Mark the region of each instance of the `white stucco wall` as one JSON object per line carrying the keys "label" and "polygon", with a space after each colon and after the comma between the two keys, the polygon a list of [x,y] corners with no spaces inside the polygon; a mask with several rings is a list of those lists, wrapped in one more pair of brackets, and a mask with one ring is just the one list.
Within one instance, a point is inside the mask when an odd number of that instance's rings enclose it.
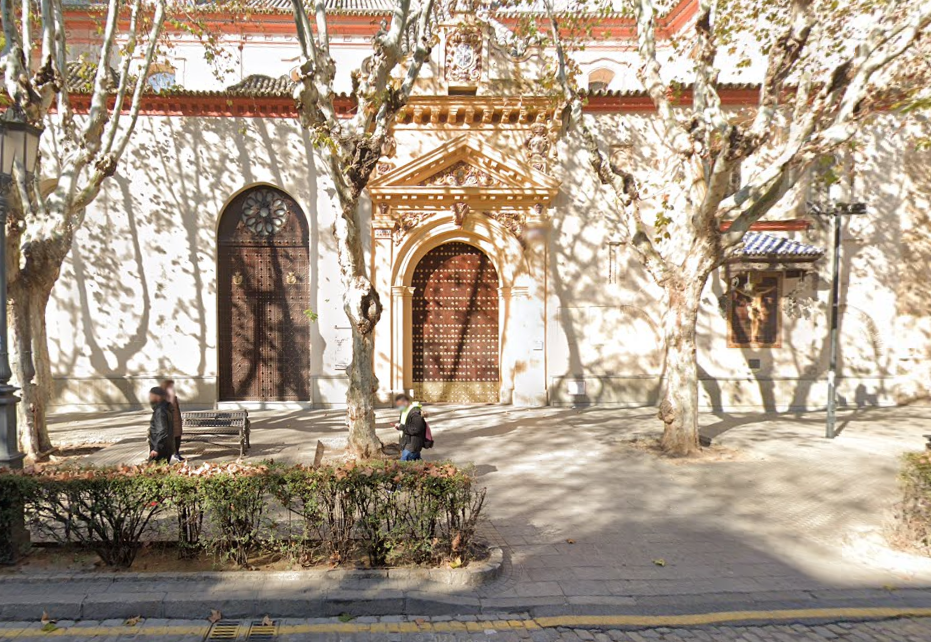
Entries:
{"label": "white stucco wall", "polygon": [[[284,190],[301,206],[309,220],[312,306],[320,318],[311,328],[312,404],[326,405],[343,403],[346,329],[331,231],[334,198],[305,133],[294,120],[281,118],[143,117],[118,172],[91,207],[53,294],[48,316],[57,407],[83,409],[137,407],[158,377],[174,377],[189,405],[213,406],[217,399],[217,225],[225,204],[245,187],[266,183]],[[555,404],[594,403],[641,405],[656,402],[662,375],[659,290],[626,249],[604,189],[593,180],[584,152],[571,134],[558,144],[551,172],[563,185],[549,212],[550,229],[541,248],[526,249],[527,262],[542,268],[517,286],[539,295],[542,328],[535,318],[529,332],[543,334],[544,391],[527,397]],[[926,396],[931,379],[931,322],[928,315],[931,254],[928,213],[931,202],[931,151],[916,151],[914,141],[931,133],[928,125],[890,115],[860,135],[853,157],[855,199],[867,202],[870,213],[845,225],[840,395],[853,404],[887,403]],[[727,323],[718,300],[724,292],[723,274],[714,275],[706,288],[699,325],[699,349],[704,405],[715,409],[820,407],[825,399],[829,262],[826,256],[798,294],[812,299],[809,313],[796,318],[782,312],[782,347],[750,350],[727,346]],[[289,38],[271,36],[227,44],[242,63],[226,78],[215,80],[194,43],[181,43],[172,51],[182,84],[190,88],[218,89],[255,73],[278,77],[296,65],[297,49]],[[393,164],[401,167],[466,131],[519,163],[528,162],[523,147],[530,125],[453,127],[427,124],[396,127],[398,151]],[[662,167],[666,153],[650,113],[589,115],[606,150],[624,142],[636,171],[648,173]],[[611,88],[621,88],[630,52],[601,47],[580,54],[584,72],[606,67],[618,72]],[[537,60],[528,57],[520,74],[500,68],[488,72],[497,85],[481,87],[478,96],[494,96],[502,86],[514,91],[534,77]],[[340,69],[354,69],[370,50],[363,38],[333,43]],[[439,46],[416,91],[420,95],[443,94]],[[810,230],[794,235],[803,242],[828,248],[831,241],[827,223],[813,218]],[[508,349],[510,386],[517,391],[523,343]],[[804,209],[783,208],[774,218],[806,217]],[[570,383],[584,381],[584,395],[570,395]],[[349,89],[349,73],[339,75],[337,91]]]}
{"label": "white stucco wall", "polygon": [[289,193],[307,215],[310,232],[312,306],[320,318],[311,328],[311,368],[314,378],[314,401],[321,403],[343,399],[342,373],[335,367],[346,355],[337,354],[339,340],[345,333],[331,231],[333,216],[327,178],[318,178],[309,141],[296,122],[284,119],[184,118],[142,117],[124,162],[91,207],[53,294],[49,312],[49,331],[58,405],[119,407],[138,405],[158,377],[169,376],[177,380],[189,404],[212,405],[216,401],[217,347],[216,229],[225,204],[243,188],[265,182]]}

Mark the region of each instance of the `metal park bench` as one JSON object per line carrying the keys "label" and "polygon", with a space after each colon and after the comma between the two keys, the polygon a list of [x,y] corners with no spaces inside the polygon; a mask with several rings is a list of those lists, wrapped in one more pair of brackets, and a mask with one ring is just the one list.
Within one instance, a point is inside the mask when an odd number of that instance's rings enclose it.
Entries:
{"label": "metal park bench", "polygon": [[244,456],[250,447],[250,421],[246,410],[211,410],[207,411],[194,411],[182,412],[183,426],[183,436],[184,440],[203,441],[215,444],[214,440],[221,441],[226,437],[231,438],[238,438],[240,457]]}

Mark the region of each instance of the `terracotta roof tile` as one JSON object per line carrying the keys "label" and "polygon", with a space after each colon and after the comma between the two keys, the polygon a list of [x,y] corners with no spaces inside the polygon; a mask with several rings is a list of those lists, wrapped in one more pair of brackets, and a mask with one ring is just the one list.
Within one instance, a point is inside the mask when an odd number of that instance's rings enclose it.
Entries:
{"label": "terracotta roof tile", "polygon": [[237,96],[268,96],[272,97],[283,96],[291,96],[293,83],[287,74],[276,78],[270,76],[259,74],[255,74],[246,77],[240,82],[226,88],[225,93]]}
{"label": "terracotta roof tile", "polygon": [[[92,91],[97,70],[97,64],[81,60],[67,62],[66,71],[68,81],[68,85],[71,91],[78,93],[88,93]],[[115,69],[109,68],[109,85],[111,89],[115,89],[118,82],[118,75]]]}

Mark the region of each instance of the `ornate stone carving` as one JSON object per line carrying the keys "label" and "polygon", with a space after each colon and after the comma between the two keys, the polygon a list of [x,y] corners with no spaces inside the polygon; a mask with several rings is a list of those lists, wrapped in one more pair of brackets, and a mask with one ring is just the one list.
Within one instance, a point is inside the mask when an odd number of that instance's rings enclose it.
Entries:
{"label": "ornate stone carving", "polygon": [[529,164],[535,169],[542,172],[546,172],[552,145],[546,125],[540,122],[535,122],[531,127],[531,132],[524,142],[524,146],[528,153],[529,159]]}
{"label": "ornate stone carving", "polygon": [[473,85],[478,83],[481,77],[483,64],[482,55],[483,38],[480,30],[476,28],[461,27],[447,35],[445,58],[445,71],[447,83]]}
{"label": "ornate stone carving", "polygon": [[471,209],[468,204],[464,202],[458,202],[453,205],[452,209],[456,225],[461,227],[465,218]]}
{"label": "ornate stone carving", "polygon": [[379,161],[376,165],[376,171],[377,175],[381,176],[390,173],[395,167],[395,163],[388,161]]}
{"label": "ornate stone carving", "polygon": [[525,226],[526,221],[524,214],[518,211],[508,210],[499,210],[495,211],[488,211],[484,212],[485,215],[499,223],[517,237],[520,238]]}
{"label": "ornate stone carving", "polygon": [[426,219],[430,213],[426,212],[405,212],[400,215],[397,221],[393,234],[395,245],[400,245],[407,233]]}
{"label": "ornate stone carving", "polygon": [[273,190],[263,189],[252,192],[245,200],[242,207],[241,220],[251,232],[261,237],[267,237],[279,231],[285,224],[290,213],[288,201]]}
{"label": "ornate stone carving", "polygon": [[442,171],[423,181],[420,186],[449,186],[453,187],[472,186],[492,186],[497,184],[494,178],[483,170],[463,161],[459,161]]}

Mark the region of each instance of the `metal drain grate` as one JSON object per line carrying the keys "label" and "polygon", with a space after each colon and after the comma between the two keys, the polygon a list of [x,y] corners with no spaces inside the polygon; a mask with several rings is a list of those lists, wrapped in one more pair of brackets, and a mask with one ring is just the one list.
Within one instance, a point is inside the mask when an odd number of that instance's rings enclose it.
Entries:
{"label": "metal drain grate", "polygon": [[205,639],[207,641],[213,641],[236,640],[239,634],[240,622],[233,620],[219,620],[212,625]]}
{"label": "metal drain grate", "polygon": [[278,626],[276,621],[272,621],[269,625],[266,620],[261,621],[252,621],[249,630],[247,638],[247,642],[260,642],[274,640],[276,639]]}

